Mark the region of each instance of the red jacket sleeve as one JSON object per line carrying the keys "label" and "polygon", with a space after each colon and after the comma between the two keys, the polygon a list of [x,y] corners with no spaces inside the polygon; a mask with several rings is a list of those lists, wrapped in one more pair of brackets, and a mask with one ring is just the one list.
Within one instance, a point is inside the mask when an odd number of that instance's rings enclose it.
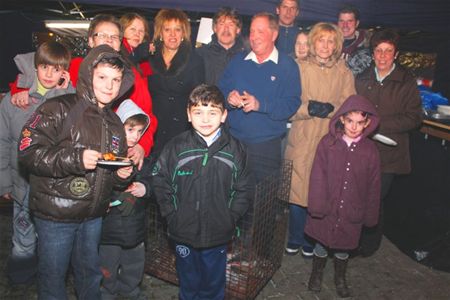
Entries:
{"label": "red jacket sleeve", "polygon": [[11,96],[17,93],[24,91],[28,91],[30,89],[28,88],[19,88],[17,85],[18,81],[18,77],[15,78],[17,79],[13,82],[9,83],[10,90]]}
{"label": "red jacket sleeve", "polygon": [[133,72],[135,76],[135,83],[130,93],[129,98],[147,114],[149,115],[150,119],[150,123],[149,127],[141,138],[139,143],[145,151],[145,156],[148,156],[153,145],[153,137],[157,127],[157,121],[156,117],[152,114],[152,99],[148,87],[147,77],[142,75],[133,67]]}
{"label": "red jacket sleeve", "polygon": [[83,58],[81,57],[76,57],[71,60],[69,67],[70,80],[71,80],[73,86],[76,87],[77,80],[78,78],[78,74],[81,62],[83,61]]}

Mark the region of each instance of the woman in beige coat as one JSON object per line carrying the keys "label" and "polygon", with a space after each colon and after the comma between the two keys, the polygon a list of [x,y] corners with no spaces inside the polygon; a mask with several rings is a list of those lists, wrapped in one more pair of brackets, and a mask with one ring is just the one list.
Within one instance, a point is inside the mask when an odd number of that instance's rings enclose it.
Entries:
{"label": "woman in beige coat", "polygon": [[306,60],[298,61],[300,69],[302,93],[301,97],[302,103],[296,114],[291,118],[292,126],[288,136],[285,158],[293,161],[293,170],[290,197],[290,215],[288,243],[286,249],[286,254],[297,254],[302,247],[303,256],[313,256],[312,247],[304,238],[303,232],[307,213],[309,180],[312,164],[319,141],[328,131],[329,120],[349,95],[356,94],[353,75],[340,57],[343,41],[343,35],[338,27],[330,23],[318,23],[313,27],[308,36],[308,41],[310,53]]}

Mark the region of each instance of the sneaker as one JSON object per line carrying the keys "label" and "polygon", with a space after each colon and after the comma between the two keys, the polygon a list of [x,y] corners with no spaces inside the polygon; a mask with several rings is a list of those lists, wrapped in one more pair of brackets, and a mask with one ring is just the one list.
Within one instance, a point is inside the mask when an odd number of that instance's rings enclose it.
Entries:
{"label": "sneaker", "polygon": [[285,253],[288,255],[296,255],[300,252],[300,248],[302,247],[298,246],[295,246],[290,244],[289,243],[285,249]]}
{"label": "sneaker", "polygon": [[313,249],[313,247],[309,246],[303,246],[301,250],[302,250],[302,256],[306,258],[312,258],[314,254]]}

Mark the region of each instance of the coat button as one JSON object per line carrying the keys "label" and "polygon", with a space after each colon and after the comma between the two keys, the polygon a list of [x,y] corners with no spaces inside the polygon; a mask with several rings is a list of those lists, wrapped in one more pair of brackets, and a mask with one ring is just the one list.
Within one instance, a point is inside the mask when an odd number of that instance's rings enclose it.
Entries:
{"label": "coat button", "polygon": [[174,101],[175,98],[171,96],[168,97],[169,101]]}

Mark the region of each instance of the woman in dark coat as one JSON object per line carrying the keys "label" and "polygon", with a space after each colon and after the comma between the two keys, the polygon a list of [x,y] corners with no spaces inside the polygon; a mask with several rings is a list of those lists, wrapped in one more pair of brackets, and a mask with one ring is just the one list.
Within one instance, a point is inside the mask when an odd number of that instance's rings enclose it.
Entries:
{"label": "woman in dark coat", "polygon": [[204,82],[204,66],[203,61],[195,52],[191,46],[190,39],[190,25],[186,14],[180,10],[172,9],[161,9],[155,18],[154,33],[154,39],[155,53],[150,56],[150,63],[154,73],[149,78],[149,88],[152,92],[153,104],[153,111],[159,121],[158,126],[154,140],[153,156],[156,157],[160,152],[165,144],[173,137],[189,128],[186,110],[189,95],[196,86]]}
{"label": "woman in dark coat", "polygon": [[313,268],[308,288],[313,291],[320,291],[322,274],[326,263],[329,248],[334,251],[335,263],[335,281],[338,294],[342,297],[348,297],[349,293],[346,283],[345,276],[348,259],[348,251],[357,247],[362,226],[373,226],[377,223],[380,197],[380,161],[379,154],[374,142],[367,137],[377,129],[379,121],[375,108],[367,99],[358,95],[353,95],[348,98],[332,118],[329,124],[329,133],[323,137],[319,143],[311,171],[309,190],[308,214],[305,232],[317,241],[314,249]]}
{"label": "woman in dark coat", "polygon": [[374,65],[358,76],[355,83],[357,93],[364,96],[374,104],[380,117],[380,126],[378,132],[396,141],[398,145],[394,147],[377,142],[377,146],[380,152],[382,173],[380,221],[376,227],[363,230],[359,252],[364,256],[369,256],[376,252],[380,245],[382,236],[383,214],[383,200],[387,195],[395,174],[408,174],[411,170],[409,147],[409,131],[419,127],[422,120],[422,110],[421,101],[416,81],[409,72],[395,62],[399,52],[398,47],[399,36],[396,32],[387,29],[374,33],[371,40],[371,47],[374,60]]}

